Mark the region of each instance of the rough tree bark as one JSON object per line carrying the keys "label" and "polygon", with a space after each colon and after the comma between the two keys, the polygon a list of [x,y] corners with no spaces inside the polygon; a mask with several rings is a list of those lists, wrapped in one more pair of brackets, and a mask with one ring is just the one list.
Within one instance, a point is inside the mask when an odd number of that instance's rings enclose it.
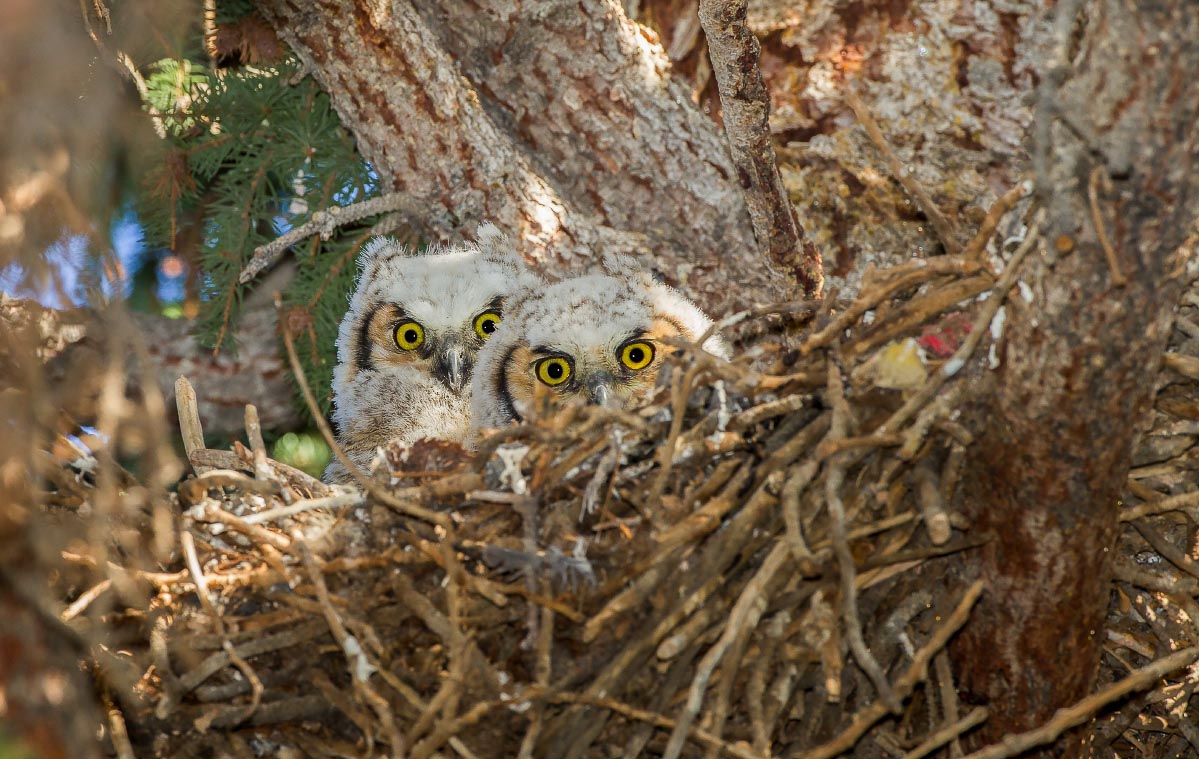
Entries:
{"label": "rough tree bark", "polygon": [[[497,0],[473,4],[421,2],[418,9],[404,2],[374,4],[351,0],[269,0],[259,6],[329,94],[341,118],[390,189],[412,195],[428,212],[412,221],[425,234],[446,238],[487,219],[521,238],[528,256],[578,268],[609,252],[631,253],[649,262],[716,313],[769,291],[769,277],[755,251],[745,209],[723,139],[670,78],[665,56],[614,2],[538,0],[518,4]],[[731,271],[749,287],[727,288]]]}
{"label": "rough tree bark", "polygon": [[[1031,257],[1022,278],[1033,298],[1010,301],[997,369],[974,417],[979,433],[965,468],[963,504],[989,540],[976,567],[991,590],[958,640],[955,651],[963,691],[969,699],[988,703],[992,716],[979,738],[990,739],[1035,725],[1087,692],[1097,671],[1108,592],[1108,564],[1116,532],[1118,499],[1130,465],[1135,423],[1147,410],[1177,300],[1194,257],[1179,250],[1199,215],[1199,175],[1196,164],[1199,108],[1199,18],[1186,0],[1094,0],[1058,3],[1053,55],[1041,87],[1033,153],[1047,213],[1044,254]],[[1045,755],[1080,754],[1083,744],[1074,738]]]}

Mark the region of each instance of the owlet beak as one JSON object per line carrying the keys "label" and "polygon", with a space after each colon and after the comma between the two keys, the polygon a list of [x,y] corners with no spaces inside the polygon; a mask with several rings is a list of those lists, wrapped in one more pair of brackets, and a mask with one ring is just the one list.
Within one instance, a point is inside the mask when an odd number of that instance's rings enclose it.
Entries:
{"label": "owlet beak", "polygon": [[592,374],[586,379],[584,386],[590,402],[605,407],[611,405],[612,397],[612,390],[615,378],[610,372],[600,371]]}
{"label": "owlet beak", "polygon": [[455,393],[460,393],[470,379],[471,365],[465,354],[463,347],[455,341],[447,341],[436,353],[433,364],[433,373]]}

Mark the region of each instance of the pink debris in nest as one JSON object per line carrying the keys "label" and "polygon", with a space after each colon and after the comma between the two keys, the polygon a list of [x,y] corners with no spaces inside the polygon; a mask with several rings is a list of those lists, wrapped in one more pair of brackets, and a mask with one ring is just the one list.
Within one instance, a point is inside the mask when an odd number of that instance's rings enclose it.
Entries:
{"label": "pink debris in nest", "polygon": [[917,342],[931,356],[939,359],[948,358],[958,349],[972,330],[972,324],[966,313],[957,312],[947,315],[935,324],[926,326]]}

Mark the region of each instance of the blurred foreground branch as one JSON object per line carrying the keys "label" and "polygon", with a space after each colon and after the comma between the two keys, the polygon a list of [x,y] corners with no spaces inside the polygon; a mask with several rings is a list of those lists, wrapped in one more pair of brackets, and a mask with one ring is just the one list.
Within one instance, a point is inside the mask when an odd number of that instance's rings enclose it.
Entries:
{"label": "blurred foreground branch", "polygon": [[[276,320],[272,310],[253,309],[244,313],[234,336],[238,349],[236,356],[225,353],[214,355],[191,335],[191,322],[144,313],[134,313],[129,316],[142,334],[160,391],[168,397],[173,393],[174,380],[183,374],[196,379],[199,408],[209,434],[226,435],[242,430],[245,404],[254,404],[259,410],[263,427],[274,430],[298,427],[302,421],[276,340]],[[85,382],[74,395],[81,399],[92,395],[85,384],[100,374],[86,369],[102,360],[104,337],[109,328],[103,313],[87,309],[57,310],[45,308],[35,301],[0,296],[0,325],[6,330],[24,333],[38,344],[37,355],[45,366],[48,383]],[[0,367],[0,384],[18,384],[20,368],[10,363]],[[95,411],[82,404],[75,411],[77,423],[88,424]]]}

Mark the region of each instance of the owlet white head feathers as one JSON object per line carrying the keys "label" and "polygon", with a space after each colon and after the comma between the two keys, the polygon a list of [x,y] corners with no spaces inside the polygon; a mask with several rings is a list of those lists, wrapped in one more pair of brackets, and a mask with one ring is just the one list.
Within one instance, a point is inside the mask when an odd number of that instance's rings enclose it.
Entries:
{"label": "owlet white head feathers", "polygon": [[[618,274],[587,274],[531,291],[515,302],[502,332],[482,349],[472,383],[472,426],[476,432],[528,417],[536,397],[565,398],[573,396],[602,405],[628,405],[646,399],[654,388],[662,360],[673,350],[666,338],[699,339],[712,323],[697,307],[672,288],[654,281],[647,274],[622,272]],[[712,354],[727,358],[728,350],[722,339],[713,336],[702,347]]]}

